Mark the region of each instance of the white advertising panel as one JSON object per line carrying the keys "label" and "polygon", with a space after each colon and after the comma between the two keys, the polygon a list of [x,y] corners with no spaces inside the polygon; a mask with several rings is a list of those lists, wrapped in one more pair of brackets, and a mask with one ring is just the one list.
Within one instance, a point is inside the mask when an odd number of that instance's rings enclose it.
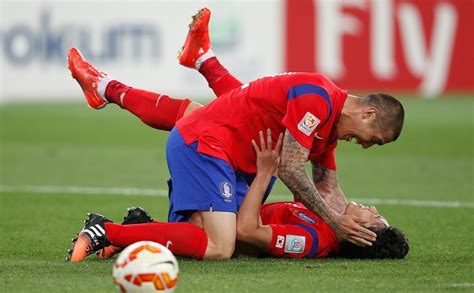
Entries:
{"label": "white advertising panel", "polygon": [[177,52],[185,39],[190,18],[199,8],[206,6],[212,9],[211,32],[214,51],[219,58],[240,80],[247,82],[260,76],[282,71],[283,15],[281,1],[55,1],[2,1],[0,34],[1,48],[1,75],[0,102],[28,101],[33,100],[77,100],[82,93],[68,72],[66,58],[68,48],[75,46],[99,68],[116,78],[132,86],[180,97],[209,98],[213,96],[204,79],[195,71],[181,67],[176,60]]}

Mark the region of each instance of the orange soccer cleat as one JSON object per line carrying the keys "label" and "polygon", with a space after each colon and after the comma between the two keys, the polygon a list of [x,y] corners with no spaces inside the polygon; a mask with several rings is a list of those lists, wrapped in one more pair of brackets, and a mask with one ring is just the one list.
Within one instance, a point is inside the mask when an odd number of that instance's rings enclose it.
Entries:
{"label": "orange soccer cleat", "polygon": [[96,254],[99,258],[103,259],[107,259],[111,258],[115,255],[123,250],[123,248],[117,246],[111,245],[108,246],[96,252]]}
{"label": "orange soccer cleat", "polygon": [[70,48],[68,55],[68,67],[71,73],[73,78],[78,82],[81,87],[87,101],[89,107],[96,109],[101,109],[108,103],[106,99],[100,96],[98,92],[99,81],[108,75],[101,71],[96,68],[85,59],[77,48]]}
{"label": "orange soccer cleat", "polygon": [[196,62],[198,58],[205,54],[209,50],[211,45],[210,41],[208,25],[210,20],[211,12],[208,8],[201,8],[196,14],[192,16],[192,20],[189,25],[189,29],[185,43],[182,47],[178,53],[178,59],[180,64],[186,67],[192,68],[196,68]]}
{"label": "orange soccer cleat", "polygon": [[67,260],[71,262],[78,262],[83,260],[89,255],[94,253],[110,245],[111,244],[107,239],[105,231],[105,223],[112,221],[99,214],[89,214],[87,219],[84,222],[84,226],[82,230],[78,233],[76,237],[72,239],[72,247],[68,251],[69,256],[68,256]]}
{"label": "orange soccer cleat", "polygon": [[[150,216],[146,210],[140,207],[132,207],[127,209],[127,215],[123,219],[122,225],[136,224],[140,224],[153,222],[153,218]],[[96,253],[99,258],[105,259],[113,257],[116,254],[122,251],[123,248],[112,245],[109,245],[98,251]]]}

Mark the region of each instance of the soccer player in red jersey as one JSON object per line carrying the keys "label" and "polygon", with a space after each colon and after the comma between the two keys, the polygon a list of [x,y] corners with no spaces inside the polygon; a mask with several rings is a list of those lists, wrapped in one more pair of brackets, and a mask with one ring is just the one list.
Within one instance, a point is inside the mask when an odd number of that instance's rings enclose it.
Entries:
{"label": "soccer player in red jersey", "polygon": [[[169,138],[167,148],[167,159],[172,179],[170,198],[170,222],[193,222],[204,229],[208,241],[205,257],[215,259],[227,259],[233,254],[236,235],[237,211],[256,172],[255,155],[248,142],[258,136],[258,130],[271,128],[274,142],[278,134],[284,132],[284,138],[279,176],[294,194],[296,200],[303,202],[309,209],[323,218],[332,228],[338,237],[360,245],[370,245],[375,239],[375,233],[361,226],[363,221],[354,216],[342,214],[347,202],[339,186],[335,169],[334,150],[338,139],[350,141],[354,139],[366,149],[376,143],[380,145],[397,139],[403,125],[403,106],[391,96],[380,94],[358,97],[350,95],[336,86],[323,75],[306,73],[290,73],[278,76],[262,78],[249,84],[227,91],[206,107],[202,107],[188,100],[177,102],[167,96],[135,89],[118,82],[96,69],[82,58],[77,50],[71,49],[69,56],[69,67],[74,78],[78,80],[91,107],[100,109],[109,102],[115,103],[137,115],[145,123],[158,129],[170,129],[173,121],[194,109],[191,114],[178,121]],[[204,9],[193,19],[182,56],[186,56],[186,52],[197,52],[195,57],[189,59],[202,74],[208,66],[220,68],[213,73],[225,73],[213,80],[215,88],[223,80],[232,80],[231,75],[225,72],[209,50],[185,50],[205,39],[210,12]],[[313,165],[313,182],[304,171],[304,162],[310,159]],[[164,112],[171,119],[163,124]],[[159,112],[157,108],[169,110]],[[234,86],[240,83],[234,79]]]}
{"label": "soccer player in red jersey", "polygon": [[[257,136],[257,130],[270,128],[275,135],[281,132],[286,132],[282,153],[282,164],[278,175],[301,202],[328,222],[340,237],[361,244],[370,245],[373,234],[355,223],[354,218],[339,215],[344,211],[346,201],[337,181],[335,170],[334,150],[338,139],[350,140],[354,139],[365,148],[395,140],[400,133],[403,121],[403,108],[397,100],[387,95],[373,95],[361,98],[348,95],[346,91],[340,89],[323,75],[307,73],[289,73],[278,76],[263,78],[224,93],[216,100],[204,108],[198,109],[178,122],[170,137],[168,147],[184,143],[189,146],[196,145],[196,152],[226,161],[232,169],[244,173],[255,173],[255,156],[251,148],[246,143]],[[193,45],[188,36],[185,47],[202,47],[202,56],[196,57],[194,67],[203,72],[206,61],[202,57],[211,58],[204,35],[207,31],[203,29],[199,37],[192,38],[200,45]],[[312,160],[314,168],[313,173],[316,185],[311,182],[304,169],[304,161]],[[180,169],[181,163],[174,164],[173,158],[181,151],[173,150],[168,157],[173,180],[173,169]],[[216,218],[220,216],[207,214],[203,206],[200,212],[191,215],[201,221],[209,216]],[[180,189],[176,193],[186,194],[186,187],[181,187],[179,180],[181,173],[177,172],[174,186]],[[217,242],[231,242],[234,235],[230,233],[226,235],[219,235]],[[227,222],[230,227],[236,218],[224,214],[225,219],[219,219],[219,223]],[[175,196],[177,211],[193,208],[186,205],[180,206],[179,196]],[[221,171],[223,175],[219,180],[228,180],[232,186],[232,176],[226,176],[226,171]],[[319,190],[331,205],[332,210],[321,197]],[[185,62],[180,58],[181,63],[190,66],[193,62]],[[207,20],[209,14],[203,11]],[[211,195],[212,191],[203,191]]]}
{"label": "soccer player in red jersey", "polygon": [[[359,247],[347,242],[340,243],[332,229],[319,217],[309,210],[301,202],[273,203],[260,206],[264,199],[265,185],[256,185],[252,184],[239,211],[237,222],[237,240],[255,246],[268,255],[275,257],[308,258],[319,258],[333,255],[354,258],[402,258],[407,254],[409,249],[408,242],[404,235],[397,229],[388,225],[387,221],[377,213],[375,207],[368,208],[351,202],[346,206],[344,214],[358,217],[366,222],[365,226],[369,228],[379,236],[371,247]],[[266,143],[261,133],[259,146],[252,140],[257,158],[257,176],[269,176],[277,170],[279,161],[278,145],[272,150],[271,145],[270,131]]]}
{"label": "soccer player in red jersey", "polygon": [[[274,257],[305,258],[319,258],[338,255],[353,258],[404,258],[409,249],[408,242],[403,234],[397,228],[389,227],[385,219],[379,216],[375,208],[367,208],[350,202],[346,207],[345,214],[356,216],[367,222],[367,227],[377,232],[379,236],[373,246],[362,248],[349,243],[340,243],[332,229],[319,217],[310,211],[299,202],[273,203],[261,206],[268,185],[279,164],[280,159],[281,135],[274,149],[272,145],[271,131],[268,129],[266,141],[262,132],[259,133],[260,139],[259,147],[256,142],[252,141],[257,156],[257,174],[249,189],[239,212],[237,230],[237,237],[240,241],[251,245],[267,255]],[[108,255],[102,257],[110,257],[121,249],[136,242],[145,240],[154,241],[167,246],[175,255],[193,258],[201,260],[206,249],[205,240],[199,238],[200,233],[194,233],[200,228],[190,223],[161,223],[152,221],[151,217],[142,209],[131,209],[126,217],[123,225],[115,224],[101,215],[91,214],[80,234],[92,236],[93,242],[88,243],[89,247],[82,245],[74,245],[71,254],[71,261],[80,261],[91,252],[109,249]],[[80,243],[84,237],[75,240]]]}

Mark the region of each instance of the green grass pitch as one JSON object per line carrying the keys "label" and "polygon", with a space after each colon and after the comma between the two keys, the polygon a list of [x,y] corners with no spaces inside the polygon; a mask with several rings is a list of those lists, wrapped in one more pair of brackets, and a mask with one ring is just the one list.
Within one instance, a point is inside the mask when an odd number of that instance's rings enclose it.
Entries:
{"label": "green grass pitch", "polygon": [[[259,259],[244,258],[222,262],[179,259],[180,273],[178,292],[271,292],[356,291],[474,291],[474,244],[473,172],[474,100],[452,98],[440,100],[405,99],[406,117],[404,133],[396,143],[363,151],[359,146],[341,142],[337,152],[340,181],[348,198],[384,199],[461,202],[459,208],[391,204],[386,202],[378,205],[378,209],[391,223],[404,231],[409,237],[411,249],[406,259],[401,261],[378,261]],[[114,290],[111,276],[112,260],[104,261],[91,257],[82,263],[72,264],[64,261],[72,235],[79,230],[86,212],[100,212],[119,222],[128,206],[144,206],[159,220],[166,220],[167,200],[164,196],[129,195],[58,192],[28,190],[28,186],[60,186],[157,189],[165,190],[168,175],[164,154],[167,133],[147,128],[134,117],[114,106],[98,111],[89,110],[84,104],[23,104],[0,106],[0,292],[110,292]],[[290,193],[279,182],[269,200],[282,200],[282,195]]]}

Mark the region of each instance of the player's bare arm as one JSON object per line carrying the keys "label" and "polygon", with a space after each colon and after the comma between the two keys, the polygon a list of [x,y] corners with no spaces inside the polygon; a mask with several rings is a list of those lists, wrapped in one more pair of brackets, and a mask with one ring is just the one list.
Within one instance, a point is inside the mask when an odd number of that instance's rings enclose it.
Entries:
{"label": "player's bare arm", "polygon": [[259,132],[260,148],[255,141],[251,141],[256,153],[257,163],[257,173],[246,195],[238,214],[237,221],[237,240],[253,245],[261,249],[266,249],[272,239],[272,230],[270,226],[261,224],[260,215],[261,204],[267,188],[272,176],[278,168],[280,157],[280,153],[283,137],[281,133],[274,149],[272,149],[272,138],[270,128],[266,133],[266,142],[262,131]]}
{"label": "player's bare arm", "polygon": [[347,200],[339,184],[337,173],[337,171],[326,168],[322,166],[316,162],[312,162],[312,171],[313,181],[316,187],[316,188],[327,204],[337,212],[343,214],[345,210],[347,204]]}
{"label": "player's bare arm", "polygon": [[304,166],[309,154],[309,150],[296,141],[296,140],[287,129],[284,136],[281,154],[281,164],[279,170],[279,178],[283,181],[293,194],[297,194],[304,205],[325,220],[335,232],[337,236],[340,240],[347,240],[355,244],[362,246],[370,246],[372,241],[377,237],[375,233],[363,227],[358,223],[362,222],[356,217],[338,214],[327,204],[321,196],[306,172]]}

